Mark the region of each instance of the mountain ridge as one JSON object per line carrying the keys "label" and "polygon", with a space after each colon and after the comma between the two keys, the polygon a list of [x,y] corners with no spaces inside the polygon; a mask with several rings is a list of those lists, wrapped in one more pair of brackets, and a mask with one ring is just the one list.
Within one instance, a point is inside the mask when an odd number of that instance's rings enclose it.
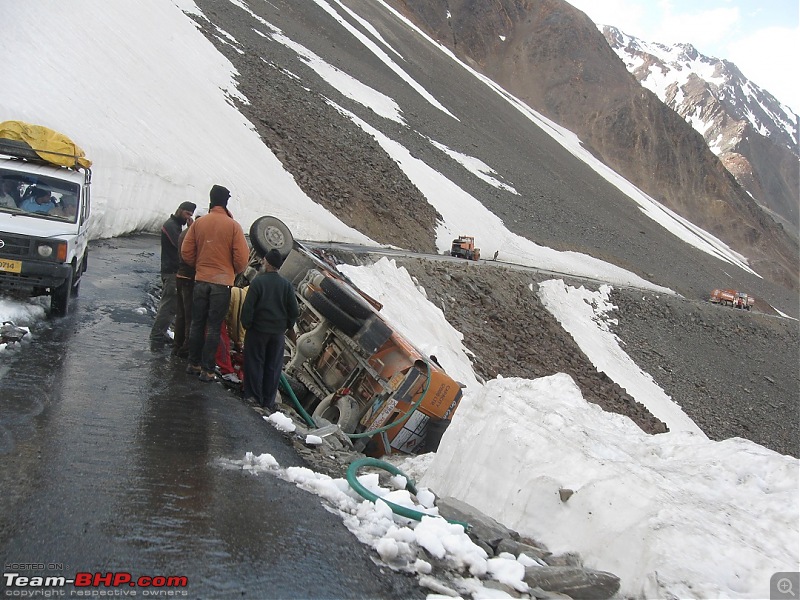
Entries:
{"label": "mountain ridge", "polygon": [[706,140],[710,148],[737,180],[776,221],[783,224],[787,231],[796,233],[799,225],[800,202],[798,176],[800,157],[798,150],[798,116],[768,92],[744,76],[734,63],[702,54],[689,44],[666,45],[644,41],[608,25],[599,25],[600,29],[609,44],[640,83],[649,89],[693,126]]}

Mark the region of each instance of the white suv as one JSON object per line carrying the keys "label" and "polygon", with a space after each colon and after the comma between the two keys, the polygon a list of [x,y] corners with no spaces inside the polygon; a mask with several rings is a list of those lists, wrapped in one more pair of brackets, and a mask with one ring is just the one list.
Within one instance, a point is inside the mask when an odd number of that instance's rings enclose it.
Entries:
{"label": "white suv", "polygon": [[91,172],[89,168],[68,168],[54,165],[32,156],[30,150],[22,151],[14,144],[7,144],[0,138],[0,292],[23,293],[28,296],[47,294],[51,295],[51,315],[66,315],[70,297],[78,294],[81,276],[87,270]]}

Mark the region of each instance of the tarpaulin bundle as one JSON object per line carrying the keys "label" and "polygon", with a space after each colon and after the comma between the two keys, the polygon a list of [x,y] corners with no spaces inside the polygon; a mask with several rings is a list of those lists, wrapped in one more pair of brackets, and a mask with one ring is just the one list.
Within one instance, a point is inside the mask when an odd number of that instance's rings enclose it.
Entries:
{"label": "tarpaulin bundle", "polygon": [[20,121],[5,121],[0,124],[0,152],[28,158],[37,158],[56,165],[72,168],[90,168],[92,163],[85,156],[84,151],[65,135],[43,126],[31,124]]}

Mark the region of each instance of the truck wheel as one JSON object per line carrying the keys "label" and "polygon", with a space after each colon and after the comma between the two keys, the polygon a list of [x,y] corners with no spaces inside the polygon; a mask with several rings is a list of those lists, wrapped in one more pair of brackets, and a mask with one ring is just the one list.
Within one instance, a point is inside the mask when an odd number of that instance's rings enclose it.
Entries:
{"label": "truck wheel", "polygon": [[76,297],[79,295],[80,285],[83,275],[87,271],[88,265],[88,249],[84,255],[82,260],[79,266],[77,267],[76,274],[73,280],[73,286],[71,292],[71,296]]}
{"label": "truck wheel", "polygon": [[78,297],[80,289],[80,285],[82,278],[83,273],[83,269],[79,266],[73,278],[72,286],[70,290],[70,297]]}
{"label": "truck wheel", "polygon": [[249,234],[251,243],[259,255],[263,257],[272,249],[277,249],[280,253],[284,260],[291,250],[294,242],[292,234],[286,225],[277,218],[269,216],[263,216],[255,220],[250,228]]}
{"label": "truck wheel", "polygon": [[364,299],[351,289],[343,282],[331,277],[325,277],[321,282],[321,287],[326,296],[335,304],[351,316],[358,319],[365,319],[373,314],[372,308]]}
{"label": "truck wheel", "polygon": [[75,282],[71,289],[70,294],[73,297],[77,297],[79,296],[80,284],[81,282],[80,275],[77,281],[75,281]]}
{"label": "truck wheel", "polygon": [[62,284],[51,291],[51,315],[56,316],[62,316],[66,315],[71,294],[73,279],[73,271],[70,270],[66,279]]}
{"label": "truck wheel", "polygon": [[[292,376],[284,374],[285,377],[292,391],[299,402],[303,405],[303,402],[309,393],[310,393],[307,387]],[[279,387],[279,391],[286,400],[287,405],[292,403],[291,398],[281,385]]]}
{"label": "truck wheel", "polygon": [[354,318],[349,315],[336,305],[322,293],[314,291],[309,295],[308,300],[312,307],[314,308],[333,325],[339,329],[346,335],[351,337],[356,334],[362,325],[362,321]]}
{"label": "truck wheel", "polygon": [[355,399],[349,395],[340,397],[334,404],[331,397],[325,398],[316,408],[312,416],[315,420],[320,417],[332,423],[337,424],[346,433],[354,433],[358,425],[360,417],[360,407]]}

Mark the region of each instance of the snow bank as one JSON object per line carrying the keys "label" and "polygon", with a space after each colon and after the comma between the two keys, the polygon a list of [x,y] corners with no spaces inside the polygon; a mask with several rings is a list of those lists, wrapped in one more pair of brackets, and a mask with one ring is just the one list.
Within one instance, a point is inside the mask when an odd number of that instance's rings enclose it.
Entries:
{"label": "snow bank", "polygon": [[[798,570],[798,462],[740,438],[715,443],[684,432],[649,436],[624,416],[608,413],[584,400],[572,379],[563,373],[533,381],[518,379],[496,379],[463,400],[431,465],[420,483],[440,496],[456,496],[507,525],[544,543],[554,552],[578,551],[588,566],[617,574],[623,580],[620,594],[641,597],[768,597],[770,576],[777,571]],[[565,503],[560,500],[561,487],[576,492]]]}

